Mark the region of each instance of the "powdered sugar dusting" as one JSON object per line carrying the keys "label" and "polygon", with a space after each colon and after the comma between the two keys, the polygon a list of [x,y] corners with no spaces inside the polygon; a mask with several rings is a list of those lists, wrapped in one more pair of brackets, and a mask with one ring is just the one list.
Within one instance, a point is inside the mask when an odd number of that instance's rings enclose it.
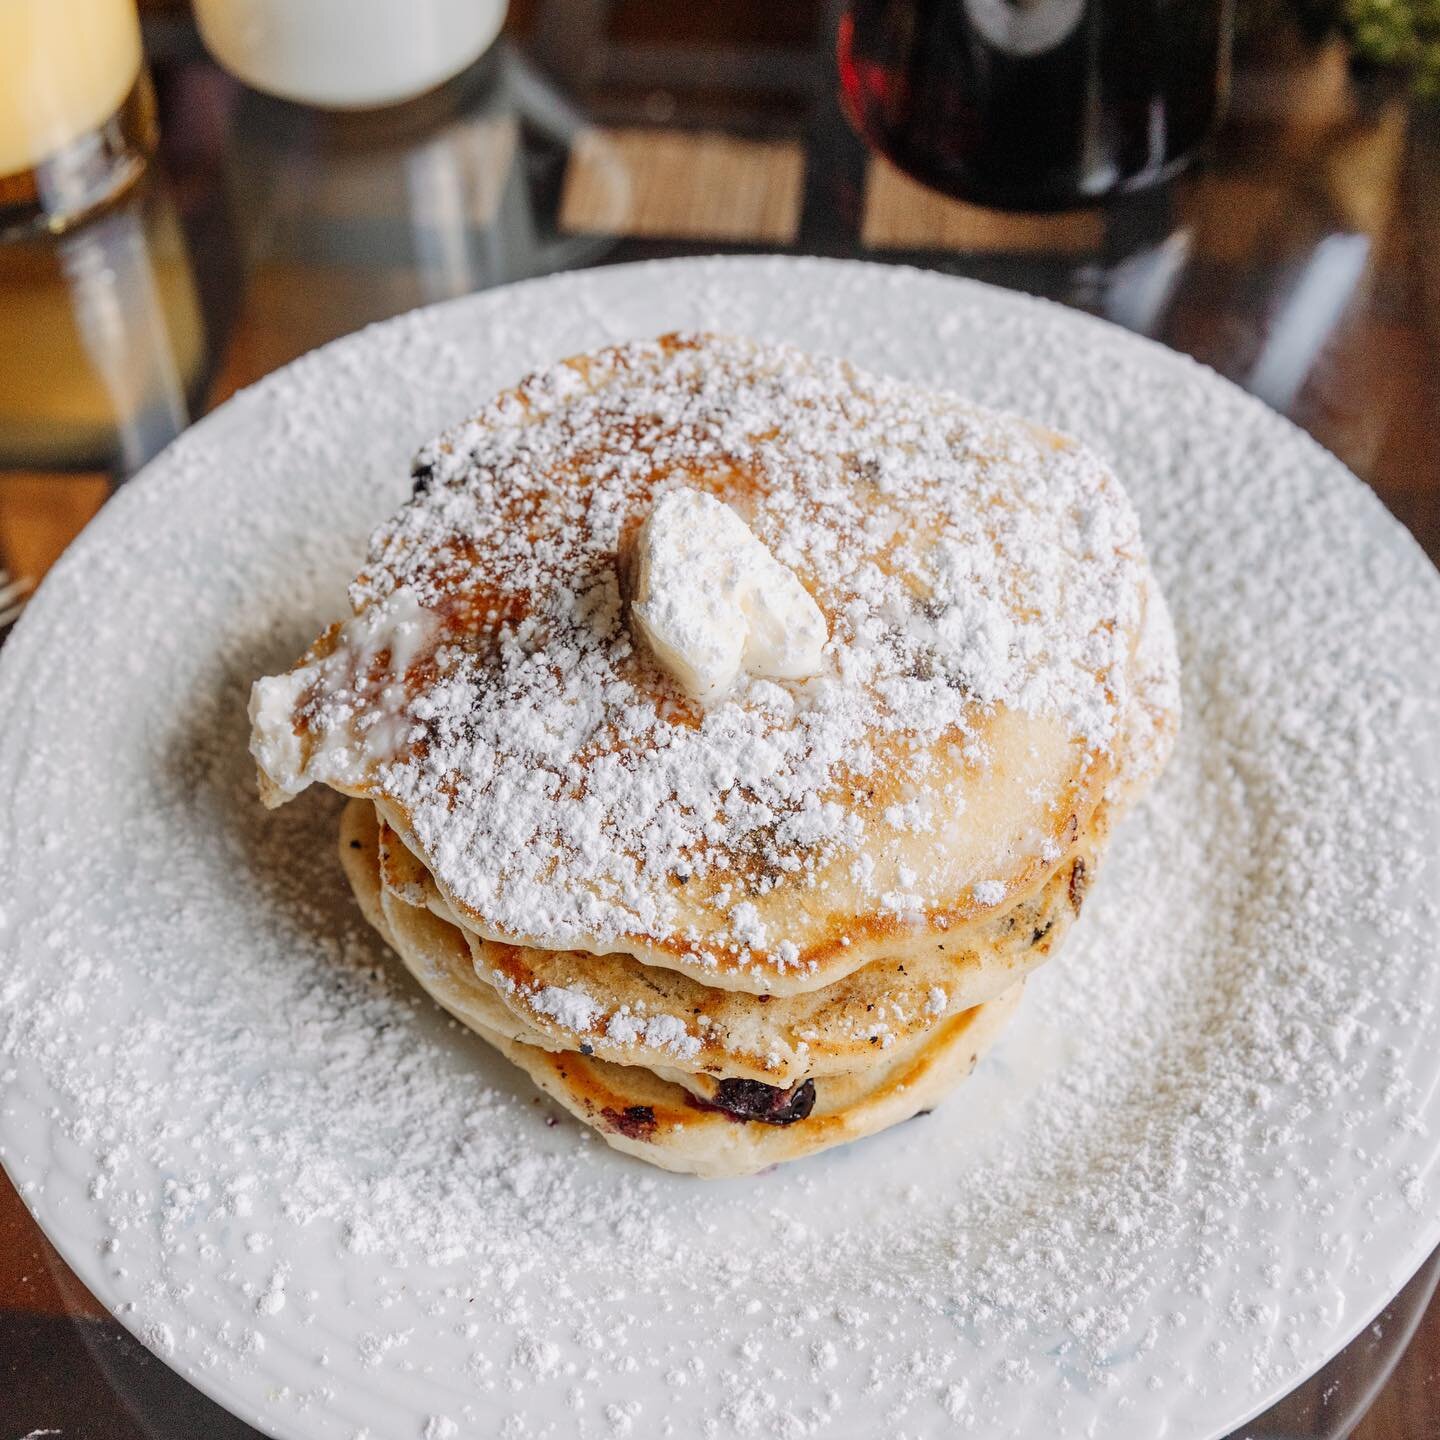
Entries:
{"label": "powdered sugar dusting", "polygon": [[533,996],[531,1002],[538,1011],[555,1019],[568,1028],[582,1032],[588,1029],[603,1012],[603,1006],[581,989],[572,987],[546,986]]}
{"label": "powdered sugar dusting", "polygon": [[978,883],[974,888],[975,897],[978,903],[987,906],[997,905],[1005,898],[1006,888],[1002,881],[991,880],[985,880]]}
{"label": "powdered sugar dusting", "polygon": [[[181,442],[61,565],[0,657],[0,954],[0,1138],[7,1167],[98,1296],[185,1373],[282,1434],[470,1434],[787,1436],[1020,1432],[1193,1440],[1222,1431],[1365,1322],[1431,1243],[1437,1106],[1435,914],[1440,583],[1334,462],[1199,369],[1036,304],[913,273],[749,261],[608,272],[474,300],[369,334],[287,372]],[[544,359],[675,322],[782,335],[1053,420],[1112,456],[1136,499],[1185,656],[1187,731],[1154,797],[1126,821],[1063,956],[1033,979],[1011,1036],[936,1115],[751,1182],[706,1186],[644,1171],[538,1103],[511,1070],[436,1015],[358,920],[331,854],[337,805],[317,795],[269,815],[254,805],[242,708],[252,675],[281,666],[333,610],[372,517],[400,499],[392,480],[411,448],[474,398]]]}
{"label": "powdered sugar dusting", "polygon": [[[615,1045],[630,1046],[642,1045],[681,1059],[693,1059],[703,1047],[700,1038],[690,1032],[684,1019],[668,1013],[635,1013],[626,1005],[607,1015],[605,1006],[581,987],[546,985],[527,995],[527,1003],[537,1012],[552,1019],[578,1037],[601,1032]],[[507,980],[498,983],[509,985],[515,983]]]}
{"label": "powdered sugar dusting", "polygon": [[[432,872],[490,934],[602,949],[635,935],[781,960],[778,947],[805,948],[723,889],[713,903],[698,881],[759,863],[767,882],[799,897],[837,854],[883,850],[891,836],[853,801],[879,771],[906,793],[937,788],[948,815],[963,796],[951,754],[982,774],[989,760],[980,725],[995,706],[1051,718],[1099,751],[1108,747],[1129,701],[1128,656],[1141,613],[1142,555],[1134,511],[1097,456],[1004,417],[793,350],[721,337],[677,338],[543,369],[420,453],[418,493],[371,541],[369,566],[350,594],[361,617],[398,609],[463,617],[435,627],[428,673],[372,785],[402,807]],[[770,663],[732,689],[746,625],[710,615],[708,631],[737,649],[702,687],[711,704],[701,716],[677,702],[636,652],[621,589],[623,535],[640,524],[639,585],[668,573],[649,552],[654,516],[674,513],[742,556],[747,596],[760,578],[813,616],[815,670]],[[310,733],[320,779],[391,711],[389,677],[334,658],[302,667],[297,712]],[[960,900],[913,871],[898,890],[874,892],[882,907],[905,917]],[[634,615],[683,634],[646,588]],[[750,523],[692,482],[710,480],[748,510]],[[672,568],[693,571],[709,562],[704,548]],[[889,808],[916,825],[922,800]],[[779,621],[752,605],[751,628]]]}

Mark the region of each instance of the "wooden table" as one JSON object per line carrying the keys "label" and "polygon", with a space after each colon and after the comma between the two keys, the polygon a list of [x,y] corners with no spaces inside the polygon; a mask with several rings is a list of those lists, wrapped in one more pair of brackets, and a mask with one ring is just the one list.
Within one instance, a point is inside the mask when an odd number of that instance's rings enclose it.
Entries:
{"label": "wooden table", "polygon": [[[655,0],[542,0],[513,6],[507,41],[439,94],[382,117],[331,119],[246,92],[206,60],[183,13],[151,15],[146,36],[161,104],[163,147],[151,180],[112,213],[58,245],[0,248],[0,568],[37,579],[118,482],[195,418],[240,387],[323,342],[411,307],[551,269],[671,254],[774,250],[910,262],[1024,289],[1099,313],[1206,361],[1309,429],[1375,489],[1434,558],[1440,558],[1440,451],[1431,438],[1440,403],[1440,114],[1419,112],[1385,85],[1356,83],[1338,47],[1306,50],[1282,36],[1241,63],[1230,118],[1204,171],[1121,207],[1049,218],[996,215],[927,192],[863,150],[833,102],[832,8],[819,3],[674,7]],[[252,1436],[133,1343],[73,1278],[0,1178],[0,1440],[43,1428],[86,1437]],[[1440,1303],[1430,1304],[1440,1261],[1431,1262],[1383,1317],[1317,1378],[1243,1435],[1406,1440],[1440,1433]]]}

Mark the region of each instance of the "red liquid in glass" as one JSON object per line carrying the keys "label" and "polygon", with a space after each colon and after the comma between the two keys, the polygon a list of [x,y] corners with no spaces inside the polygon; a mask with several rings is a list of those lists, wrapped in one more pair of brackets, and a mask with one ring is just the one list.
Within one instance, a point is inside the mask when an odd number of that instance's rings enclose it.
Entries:
{"label": "red liquid in glass", "polygon": [[1160,181],[1182,166],[1206,138],[1222,112],[1229,78],[1230,0],[855,0],[840,27],[838,58],[842,96],[851,122],[866,141],[922,182],[957,196],[1002,208],[1045,210],[1084,204]]}

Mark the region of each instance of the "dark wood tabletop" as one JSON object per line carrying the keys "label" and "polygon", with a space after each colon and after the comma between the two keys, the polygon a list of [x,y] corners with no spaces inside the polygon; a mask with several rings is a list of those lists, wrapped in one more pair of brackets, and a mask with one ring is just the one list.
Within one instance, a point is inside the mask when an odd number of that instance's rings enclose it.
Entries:
{"label": "dark wood tabletop", "polygon": [[[331,117],[248,92],[204,56],[185,10],[148,9],[145,40],[160,104],[162,149],[147,179],[118,206],[58,242],[0,246],[0,572],[36,581],[110,493],[190,422],[241,387],[321,343],[412,307],[555,269],[685,253],[783,251],[912,263],[1037,293],[1109,318],[1205,361],[1308,429],[1370,484],[1433,557],[1440,553],[1440,202],[1440,108],[1425,109],[1384,76],[1356,74],[1339,43],[1308,44],[1284,28],[1252,38],[1240,57],[1228,119],[1204,165],[1164,188],[1100,209],[1037,217],[987,211],[928,191],[867,151],[845,124],[834,95],[834,7],[815,0],[680,7],[657,0],[540,0],[514,6],[502,43],[440,92],[380,115]],[[91,1438],[253,1436],[150,1356],[84,1291],[0,1176],[0,1440],[39,1432]],[[1440,1434],[1438,1256],[1339,1358],[1242,1435],[1409,1440]]]}

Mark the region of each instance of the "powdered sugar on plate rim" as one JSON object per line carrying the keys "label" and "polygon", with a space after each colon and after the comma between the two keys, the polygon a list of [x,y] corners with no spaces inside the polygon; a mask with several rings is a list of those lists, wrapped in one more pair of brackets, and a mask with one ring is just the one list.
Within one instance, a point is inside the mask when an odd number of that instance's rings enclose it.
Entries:
{"label": "powdered sugar on plate rim", "polygon": [[[0,1005],[0,1142],[6,1167],[82,1279],[172,1365],[263,1429],[285,1436],[464,1434],[920,1434],[1039,1430],[1201,1438],[1223,1433],[1318,1365],[1376,1312],[1435,1241],[1437,765],[1440,582],[1407,537],[1319,447],[1199,367],[1083,317],[961,281],[885,268],[761,259],[672,263],[560,277],[405,317],[300,361],[197,426],[110,508],[55,572],[0,659]],[[319,796],[264,816],[246,773],[244,691],[334,612],[369,528],[403,496],[410,451],[535,363],[676,326],[756,333],[951,388],[1078,434],[1111,460],[1135,501],[1183,646],[1187,727],[1170,774],[1122,832],[1066,952],[1033,981],[1012,1035],[945,1108],[889,1135],[757,1180],[709,1187],[645,1172],[564,1123],[550,1128],[524,1082],[438,1019],[365,936],[327,849],[335,806]]]}

